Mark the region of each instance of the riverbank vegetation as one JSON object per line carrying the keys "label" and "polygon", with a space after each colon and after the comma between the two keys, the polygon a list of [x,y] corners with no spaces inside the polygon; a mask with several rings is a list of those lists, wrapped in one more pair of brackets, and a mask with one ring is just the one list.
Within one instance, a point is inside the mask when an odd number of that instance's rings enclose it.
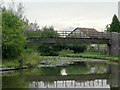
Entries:
{"label": "riverbank vegetation", "polygon": [[25,55],[25,53],[18,58],[14,59],[4,59],[2,63],[1,67],[20,67],[22,64],[22,66],[31,67],[37,67],[39,63],[40,64],[53,65],[63,65],[72,64],[77,61],[91,61],[98,60],[98,62],[102,60],[107,60],[112,62],[110,63],[114,63],[113,64],[118,61],[118,57],[119,59],[120,57],[116,56],[108,56],[104,54],[102,54],[98,52],[87,52],[79,53],[75,53],[71,50],[63,50],[59,52],[59,56],[40,56],[40,54],[36,52],[26,53]]}
{"label": "riverbank vegetation", "polygon": [[[64,55],[62,56],[73,57],[78,57],[87,58],[100,59],[113,60],[117,61],[117,59],[118,61],[120,57],[118,56],[109,56],[105,54],[97,52],[84,52],[82,53],[67,53]],[[64,51],[63,53],[65,53]]]}
{"label": "riverbank vegetation", "polygon": [[33,52],[29,54],[27,53],[22,53],[22,55],[16,58],[3,59],[2,61],[2,65],[0,65],[0,67],[23,67],[24,66],[29,67],[33,67],[37,65],[38,65],[38,64],[40,61],[41,60],[40,57],[39,53],[35,52]]}
{"label": "riverbank vegetation", "polygon": [[[2,15],[2,65],[0,65],[0,66],[5,67],[13,67],[11,66],[17,67],[25,65],[29,65],[30,64],[35,65],[39,62],[37,61],[40,56],[37,51],[36,52],[30,48],[28,48],[28,42],[29,42],[26,38],[25,34],[23,33],[27,30],[39,30],[39,28],[37,24],[35,23],[29,23],[29,22],[23,15],[24,10],[23,12],[24,7],[23,7],[22,3],[20,3],[16,6],[18,6],[17,9],[11,7],[9,8],[3,7],[5,6],[1,7]],[[13,2],[11,6],[16,4],[14,3]],[[34,29],[33,27],[34,25]]]}

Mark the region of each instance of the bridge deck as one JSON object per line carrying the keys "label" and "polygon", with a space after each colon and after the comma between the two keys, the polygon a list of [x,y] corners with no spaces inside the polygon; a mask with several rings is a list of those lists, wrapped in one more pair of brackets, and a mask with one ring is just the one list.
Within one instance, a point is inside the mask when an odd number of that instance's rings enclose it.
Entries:
{"label": "bridge deck", "polygon": [[28,40],[32,43],[81,43],[94,44],[110,44],[110,40],[108,39],[101,38],[103,39],[97,38],[39,38],[33,37],[35,38],[28,38]]}

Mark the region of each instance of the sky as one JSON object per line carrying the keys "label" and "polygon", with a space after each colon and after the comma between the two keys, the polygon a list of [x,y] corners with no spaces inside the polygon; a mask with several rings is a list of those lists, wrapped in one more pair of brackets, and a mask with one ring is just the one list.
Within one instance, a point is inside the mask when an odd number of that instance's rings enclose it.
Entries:
{"label": "sky", "polygon": [[[17,0],[17,2],[22,2],[25,8],[24,14],[26,17],[30,22],[34,22],[36,21],[40,27],[40,28],[47,25],[48,26],[54,26],[55,30],[64,31],[64,30],[69,31],[74,29],[77,27],[95,28],[96,29],[99,31],[103,31],[105,29],[106,25],[111,23],[113,15],[116,14],[117,16],[118,12],[118,1],[120,0],[73,0],[75,1],[71,0],[56,0],[58,2],[55,2],[55,0],[21,0]],[[10,0],[6,0],[7,3]],[[5,3],[5,0],[4,1]]]}
{"label": "sky", "polygon": [[[20,1],[25,2],[118,2],[120,0],[15,0],[16,2]],[[6,2],[12,1],[10,0],[2,0]]]}

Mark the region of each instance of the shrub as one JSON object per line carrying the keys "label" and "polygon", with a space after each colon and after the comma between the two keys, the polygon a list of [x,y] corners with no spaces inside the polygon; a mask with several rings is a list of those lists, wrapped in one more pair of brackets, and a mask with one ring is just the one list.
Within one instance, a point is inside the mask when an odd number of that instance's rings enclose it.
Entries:
{"label": "shrub", "polygon": [[34,50],[30,48],[27,48],[26,51],[26,53],[31,54]]}
{"label": "shrub", "polygon": [[59,52],[59,56],[65,56],[69,53],[74,53],[74,51],[69,49],[65,50],[67,49],[63,49]]}
{"label": "shrub", "polygon": [[86,44],[66,44],[65,49],[69,49],[74,51],[75,53],[84,52],[87,48],[88,45]]}
{"label": "shrub", "polygon": [[59,49],[57,45],[58,44],[40,44],[38,49],[38,53],[39,51],[41,55],[44,56],[57,56],[58,54]]}

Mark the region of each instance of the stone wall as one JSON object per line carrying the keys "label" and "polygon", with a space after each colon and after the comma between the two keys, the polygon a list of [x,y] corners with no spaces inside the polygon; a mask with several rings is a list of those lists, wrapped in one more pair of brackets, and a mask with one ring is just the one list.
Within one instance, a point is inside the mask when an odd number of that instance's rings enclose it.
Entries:
{"label": "stone wall", "polygon": [[108,50],[107,53],[108,55],[115,56],[120,56],[120,33],[114,32],[112,32],[111,35],[111,43],[106,46],[108,46],[107,49]]}

